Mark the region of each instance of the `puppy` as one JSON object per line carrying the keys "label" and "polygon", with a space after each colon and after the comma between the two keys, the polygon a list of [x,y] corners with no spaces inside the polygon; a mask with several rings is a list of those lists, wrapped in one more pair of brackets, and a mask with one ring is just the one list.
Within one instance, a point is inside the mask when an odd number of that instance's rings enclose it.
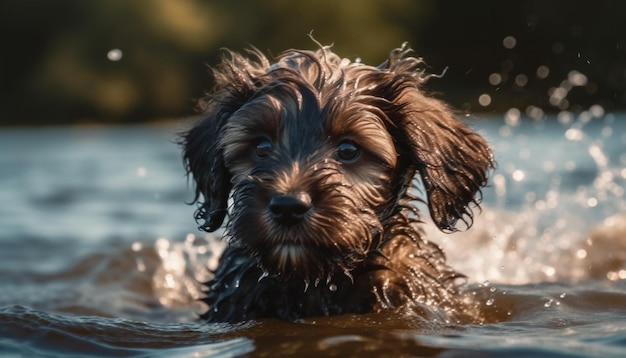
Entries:
{"label": "puppy", "polygon": [[[471,227],[473,215],[471,206],[478,206],[481,188],[486,184],[489,170],[493,167],[492,154],[484,139],[456,119],[442,102],[424,95],[421,87],[429,78],[420,59],[408,55],[412,52],[406,46],[393,50],[386,61],[377,68],[343,59],[322,45],[317,51],[291,50],[282,54],[273,65],[257,49],[249,50],[246,57],[230,51],[213,71],[216,86],[200,103],[202,119],[182,136],[184,162],[196,185],[197,220],[201,230],[216,231],[228,215],[225,236],[229,242],[203,300],[210,308],[202,317],[213,322],[232,322],[262,318],[298,319],[312,316],[404,310],[427,319],[459,320],[472,315],[471,305],[459,289],[461,275],[446,265],[443,251],[424,237],[416,201],[425,201],[435,224],[445,232],[455,231],[458,220]],[[426,198],[417,197],[415,175],[420,177]]]}

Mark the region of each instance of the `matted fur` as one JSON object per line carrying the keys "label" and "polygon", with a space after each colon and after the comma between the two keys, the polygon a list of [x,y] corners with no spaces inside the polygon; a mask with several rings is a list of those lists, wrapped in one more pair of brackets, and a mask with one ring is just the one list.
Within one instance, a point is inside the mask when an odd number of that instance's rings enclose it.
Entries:
{"label": "matted fur", "polygon": [[[196,184],[197,218],[203,230],[215,231],[229,214],[226,235],[229,243],[204,299],[210,308],[202,317],[212,321],[237,321],[266,317],[296,319],[309,316],[354,313],[407,308],[421,316],[457,319],[472,315],[455,279],[463,277],[445,264],[445,256],[438,246],[426,240],[419,226],[419,213],[414,204],[414,179],[418,173],[423,184],[431,217],[441,230],[454,231],[458,220],[471,227],[473,213],[470,204],[478,205],[480,188],[486,184],[488,171],[493,165],[491,150],[482,138],[456,119],[443,103],[422,93],[422,85],[430,77],[423,72],[421,59],[408,56],[411,51],[403,47],[392,51],[386,62],[376,68],[340,58],[325,46],[316,51],[293,50],[283,53],[273,65],[257,50],[248,51],[249,58],[230,52],[213,71],[216,86],[200,103],[202,119],[183,136],[184,161]],[[298,199],[304,213],[288,225],[276,219],[270,204],[278,195]],[[355,160],[342,158],[337,149],[346,143],[360,152]]]}

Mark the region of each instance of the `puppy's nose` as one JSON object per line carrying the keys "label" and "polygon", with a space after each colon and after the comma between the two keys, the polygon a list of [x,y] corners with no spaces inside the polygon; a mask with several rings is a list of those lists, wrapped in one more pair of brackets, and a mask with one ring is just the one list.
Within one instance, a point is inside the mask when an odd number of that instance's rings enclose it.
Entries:
{"label": "puppy's nose", "polygon": [[269,204],[269,209],[275,221],[279,224],[289,226],[294,225],[302,220],[307,212],[311,209],[312,205],[310,196],[304,192],[299,192],[293,195],[277,194],[271,197]]}

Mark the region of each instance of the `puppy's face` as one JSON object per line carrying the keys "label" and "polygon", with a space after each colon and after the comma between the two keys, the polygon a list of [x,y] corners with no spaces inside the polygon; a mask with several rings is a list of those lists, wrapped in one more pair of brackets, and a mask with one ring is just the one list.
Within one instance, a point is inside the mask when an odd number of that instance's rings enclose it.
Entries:
{"label": "puppy's face", "polygon": [[[405,48],[393,50],[387,61],[377,68],[341,59],[325,47],[315,52],[305,51],[288,52],[272,65],[260,53],[253,53],[257,61],[251,61],[233,53],[215,70],[216,88],[201,104],[205,118],[184,135],[183,141],[185,162],[196,183],[196,198],[200,206],[195,218],[205,223],[200,227],[211,232],[219,227],[227,213],[230,217],[228,229],[231,244],[243,247],[268,274],[302,278],[306,281],[322,280],[337,272],[348,272],[379,246],[389,221],[407,206],[407,191],[417,171],[426,190],[430,213],[437,225],[444,230],[452,230],[457,219],[471,225],[472,212],[468,205],[486,181],[487,170],[492,166],[491,153],[483,139],[454,118],[442,103],[421,94],[420,87],[427,77],[419,68],[421,60],[406,56]],[[227,208],[229,197],[233,204]]]}
{"label": "puppy's face", "polygon": [[[397,154],[392,136],[387,131],[383,114],[347,94],[337,94],[326,100],[319,100],[311,89],[278,86],[270,89],[247,102],[231,116],[224,128],[221,140],[225,164],[232,179],[234,205],[231,211],[230,234],[234,242],[247,248],[251,254],[258,257],[262,266],[268,273],[318,279],[335,271],[347,271],[364,258],[371,247],[373,234],[381,231],[381,212],[395,196],[392,186],[397,164]],[[276,74],[277,80],[284,74]]]}

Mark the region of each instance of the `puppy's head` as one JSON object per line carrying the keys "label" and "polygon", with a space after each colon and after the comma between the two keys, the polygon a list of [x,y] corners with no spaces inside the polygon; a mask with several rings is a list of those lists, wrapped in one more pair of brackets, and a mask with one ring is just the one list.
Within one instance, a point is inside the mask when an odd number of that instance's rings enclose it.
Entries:
{"label": "puppy's head", "polygon": [[[306,280],[319,280],[339,271],[349,271],[379,245],[386,221],[404,209],[413,178],[418,171],[426,191],[429,210],[434,221],[443,230],[453,230],[458,219],[471,226],[472,213],[469,203],[477,203],[475,196],[486,183],[488,169],[492,166],[491,152],[483,139],[454,118],[444,104],[423,94],[420,87],[428,78],[420,68],[422,61],[408,56],[405,48],[395,49],[381,66],[373,67],[339,58],[326,47],[315,51],[288,51],[273,65],[258,51],[250,51],[251,60],[231,52],[214,71],[216,86],[201,104],[203,119],[183,136],[185,166],[196,182],[197,219],[204,230],[213,231],[221,226],[227,213],[230,217],[228,231],[232,245],[240,245],[256,258],[268,274],[302,277]],[[230,210],[227,204],[231,195],[233,204]]]}

